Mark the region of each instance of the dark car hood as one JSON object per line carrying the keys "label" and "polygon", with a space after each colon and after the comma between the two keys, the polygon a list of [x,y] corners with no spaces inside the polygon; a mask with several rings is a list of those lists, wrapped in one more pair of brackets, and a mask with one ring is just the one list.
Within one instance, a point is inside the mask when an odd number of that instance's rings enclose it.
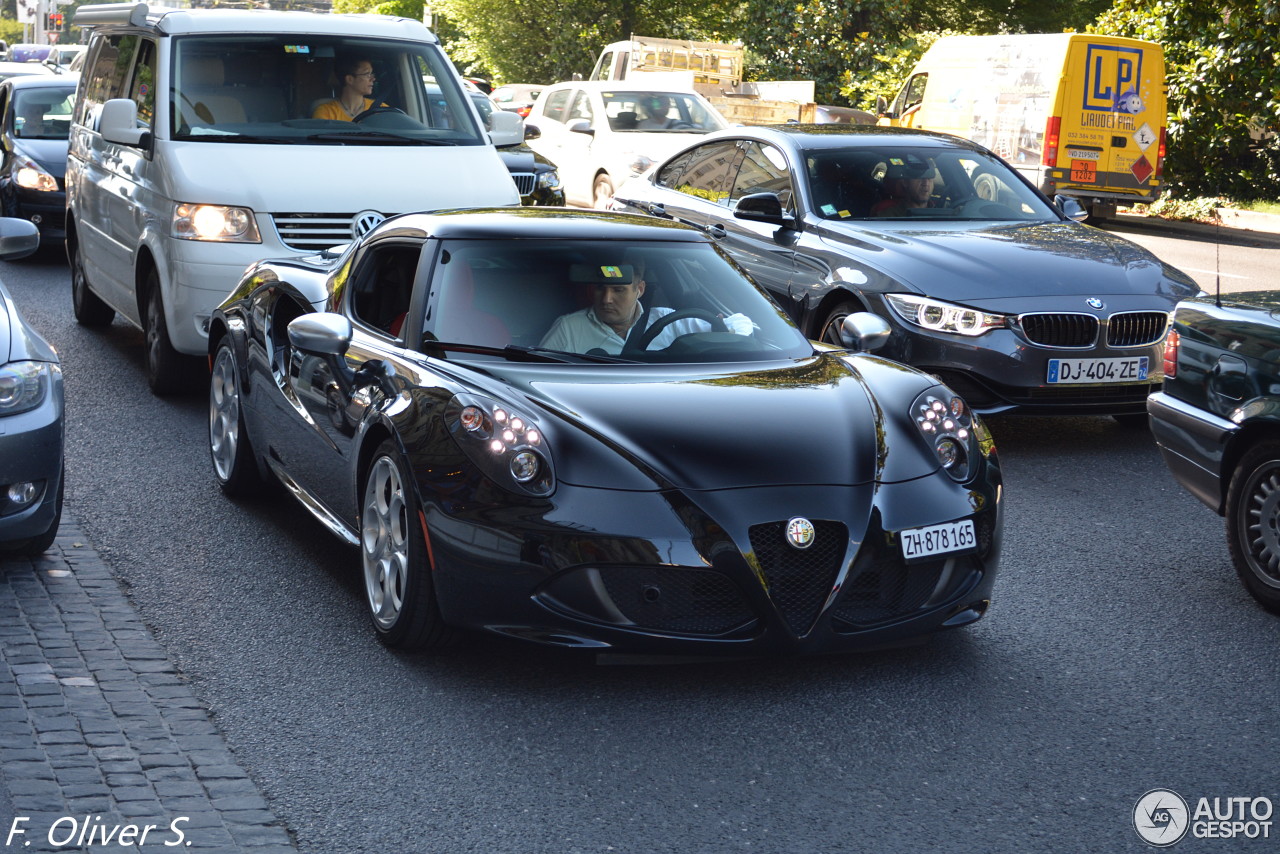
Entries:
{"label": "dark car hood", "polygon": [[14,149],[33,160],[55,178],[61,179],[65,176],[69,145],[68,141],[64,139],[28,139],[11,139]]}
{"label": "dark car hood", "polygon": [[17,309],[4,287],[0,285],[0,365],[10,361],[27,360],[58,362],[57,352],[35,330],[24,324],[18,314]]}
{"label": "dark car hood", "polygon": [[1101,230],[1071,222],[1003,223],[904,223],[824,222],[820,228],[823,242],[851,254],[852,258],[868,263],[906,287],[937,298],[995,308],[1007,300],[1015,311],[1018,298],[1038,296],[1081,296],[1162,295],[1170,302],[1196,294],[1200,288],[1185,274],[1165,264],[1147,250],[1131,242]]}
{"label": "dark car hood", "polygon": [[507,169],[512,172],[538,173],[552,170],[556,167],[552,162],[524,144],[505,147],[498,147],[497,151]]}
{"label": "dark car hood", "polygon": [[[505,381],[523,390],[534,404],[573,424],[571,430],[547,430],[559,479],[567,483],[605,488],[648,489],[668,485],[695,490],[798,484],[866,484],[876,479],[883,440],[876,413],[859,372],[837,357],[818,357],[786,365],[774,364],[749,373],[728,372],[717,366],[681,366],[661,369],[662,379],[654,379],[655,371],[608,366],[601,370],[564,372],[517,366],[497,370]],[[903,369],[903,381],[922,388],[932,383],[925,376]],[[595,438],[582,441],[581,432]]]}

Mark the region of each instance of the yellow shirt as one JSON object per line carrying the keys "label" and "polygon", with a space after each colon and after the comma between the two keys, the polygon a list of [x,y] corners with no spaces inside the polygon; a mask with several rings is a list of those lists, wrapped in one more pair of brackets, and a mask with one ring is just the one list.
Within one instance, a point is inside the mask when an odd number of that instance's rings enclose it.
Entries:
{"label": "yellow shirt", "polygon": [[348,113],[339,100],[336,99],[324,102],[318,105],[313,112],[312,118],[342,121],[351,121],[359,114],[373,107],[374,103],[372,99],[365,98],[361,107],[355,114]]}

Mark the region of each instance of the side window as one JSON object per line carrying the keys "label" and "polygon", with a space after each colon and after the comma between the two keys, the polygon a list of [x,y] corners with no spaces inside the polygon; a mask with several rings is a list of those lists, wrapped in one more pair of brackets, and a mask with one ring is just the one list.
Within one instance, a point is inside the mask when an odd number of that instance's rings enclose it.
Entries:
{"label": "side window", "polygon": [[897,111],[899,116],[907,110],[920,104],[923,99],[928,79],[928,73],[916,75],[909,81],[897,106]]}
{"label": "side window", "polygon": [[82,82],[84,93],[75,119],[76,123],[96,127],[97,116],[106,100],[124,96],[125,81],[140,38],[135,35],[113,35],[102,37],[98,42],[98,48],[91,67],[86,70]]}
{"label": "side window", "polygon": [[566,122],[566,111],[571,90],[563,89],[549,94],[544,107],[544,115],[549,118],[562,123]]}
{"label": "side window", "polygon": [[656,175],[655,182],[658,186],[670,189],[677,188],[686,167],[697,152],[696,149],[680,156],[661,168]]}
{"label": "side window", "polygon": [[719,204],[727,204],[729,193],[727,178],[730,166],[738,154],[737,142],[731,140],[712,143],[699,147],[693,151],[675,190]]}
{"label": "side window", "polygon": [[588,92],[580,91],[575,94],[566,122],[571,123],[578,120],[584,119],[591,123],[593,117],[593,111],[590,102],[590,98]]}
{"label": "side window", "polygon": [[399,337],[408,311],[422,245],[384,242],[368,248],[357,263],[351,284],[352,313],[366,325],[394,337]]}
{"label": "side window", "polygon": [[730,200],[733,204],[746,195],[767,192],[777,194],[784,211],[794,213],[794,197],[793,182],[784,157],[780,151],[772,146],[750,141],[743,145],[744,156],[733,185]]}
{"label": "side window", "polygon": [[128,95],[138,106],[138,119],[140,124],[152,128],[154,117],[156,70],[156,44],[149,40],[140,40],[138,47],[138,59],[130,86]]}

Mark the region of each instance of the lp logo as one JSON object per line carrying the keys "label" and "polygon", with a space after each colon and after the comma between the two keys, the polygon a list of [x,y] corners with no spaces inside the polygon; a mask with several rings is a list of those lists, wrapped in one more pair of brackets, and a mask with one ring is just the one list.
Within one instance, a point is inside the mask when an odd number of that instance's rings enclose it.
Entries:
{"label": "lp logo", "polygon": [[1088,110],[1117,111],[1131,113],[1141,111],[1138,89],[1141,78],[1142,51],[1136,48],[1101,45],[1088,45],[1083,108]]}

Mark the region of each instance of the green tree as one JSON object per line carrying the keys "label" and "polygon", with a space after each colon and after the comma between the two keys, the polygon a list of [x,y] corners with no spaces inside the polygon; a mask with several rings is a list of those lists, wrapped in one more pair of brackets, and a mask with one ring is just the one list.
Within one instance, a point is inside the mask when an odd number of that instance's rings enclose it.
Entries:
{"label": "green tree", "polygon": [[1098,19],[1093,31],[1136,37],[1161,43],[1165,50],[1169,108],[1168,147],[1166,174],[1169,189],[1177,196],[1224,196],[1241,200],[1276,199],[1280,182],[1280,43],[1275,34],[1280,22],[1280,4],[1272,0],[1228,0],[1210,5],[1196,0],[1119,0]]}

